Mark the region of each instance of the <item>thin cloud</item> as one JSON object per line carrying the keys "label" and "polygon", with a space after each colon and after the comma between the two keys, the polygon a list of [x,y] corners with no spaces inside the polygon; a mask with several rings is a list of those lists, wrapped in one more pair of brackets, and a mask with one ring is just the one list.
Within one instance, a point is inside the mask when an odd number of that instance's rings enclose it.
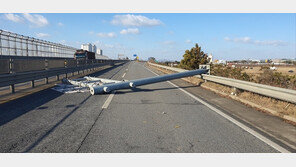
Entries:
{"label": "thin cloud", "polygon": [[103,45],[107,48],[114,48],[114,45],[110,44],[105,44]]}
{"label": "thin cloud", "polygon": [[60,26],[64,26],[64,24],[60,22],[56,25]]}
{"label": "thin cloud", "polygon": [[249,37],[236,38],[232,38],[226,37],[223,39],[226,41],[237,43],[241,43],[257,45],[266,46],[284,46],[288,45],[288,42],[283,41],[279,40],[265,40],[267,41],[254,40]]}
{"label": "thin cloud", "polygon": [[189,39],[188,39],[184,42],[187,43],[191,43],[193,42]]}
{"label": "thin cloud", "polygon": [[4,14],[4,17],[8,20],[18,23],[23,22],[23,18],[16,14],[8,13],[9,14]]}
{"label": "thin cloud", "polygon": [[151,19],[147,17],[140,15],[135,15],[128,14],[124,15],[115,15],[112,20],[111,23],[111,24],[115,25],[132,26],[137,26],[135,27],[144,26],[157,26],[163,24],[160,20],[156,19]]}
{"label": "thin cloud", "polygon": [[170,40],[162,42],[164,45],[172,45],[176,43],[175,41],[171,41]]}
{"label": "thin cloud", "polygon": [[120,31],[120,34],[125,34],[123,35],[128,34],[139,34],[140,32],[138,28],[127,28],[129,29],[124,29]]}
{"label": "thin cloud", "polygon": [[26,20],[30,22],[33,26],[39,27],[43,27],[49,24],[48,20],[43,16],[42,15],[34,14],[24,13],[23,16]]}
{"label": "thin cloud", "polygon": [[116,34],[114,32],[110,32],[108,33],[97,33],[98,38],[99,37],[108,38],[112,38],[116,37]]}
{"label": "thin cloud", "polygon": [[111,50],[110,49],[114,51],[115,49],[118,50],[122,50],[126,49],[126,47],[119,43],[107,44],[99,40],[98,40],[94,42],[93,42],[97,47],[104,50],[105,49]]}
{"label": "thin cloud", "polygon": [[50,35],[46,33],[36,33],[36,35],[38,38],[49,37]]}

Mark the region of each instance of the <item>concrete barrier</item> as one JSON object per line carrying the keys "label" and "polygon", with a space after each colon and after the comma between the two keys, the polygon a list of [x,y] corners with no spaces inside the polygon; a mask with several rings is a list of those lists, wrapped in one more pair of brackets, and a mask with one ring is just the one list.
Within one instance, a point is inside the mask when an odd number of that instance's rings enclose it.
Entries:
{"label": "concrete barrier", "polygon": [[77,63],[76,60],[72,59],[67,59],[66,62],[66,66],[69,67],[76,67]]}
{"label": "concrete barrier", "polygon": [[9,73],[9,60],[4,60],[6,59],[2,60],[4,59],[0,59],[0,74],[4,74]]}
{"label": "concrete barrier", "polygon": [[14,59],[13,62],[13,72],[19,72],[34,71],[45,70],[45,64],[44,60],[31,60],[27,59],[27,60],[18,59]]}
{"label": "concrete barrier", "polygon": [[48,64],[47,68],[49,69],[56,68],[64,68],[65,66],[65,60],[64,59],[61,59],[57,60],[47,60]]}

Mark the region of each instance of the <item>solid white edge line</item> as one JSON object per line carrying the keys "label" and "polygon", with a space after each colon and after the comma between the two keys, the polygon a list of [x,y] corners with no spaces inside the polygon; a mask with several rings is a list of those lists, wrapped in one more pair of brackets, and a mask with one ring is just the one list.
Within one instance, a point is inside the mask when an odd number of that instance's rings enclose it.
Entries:
{"label": "solid white edge line", "polygon": [[125,72],[122,76],[123,79],[126,74]]}
{"label": "solid white edge line", "polygon": [[[265,143],[278,151],[282,153],[289,153],[291,152],[287,150],[274,142],[267,138],[250,128],[243,124],[216,108],[199,98],[190,93],[176,85],[169,81],[166,82],[170,83],[173,86],[177,88],[194,99],[198,101],[209,108],[217,113],[223,117],[241,128],[251,134]],[[154,74],[158,76],[160,76],[159,75],[151,70],[144,66],[147,69]]]}
{"label": "solid white edge line", "polygon": [[113,91],[108,97],[104,104],[103,103],[102,109],[107,109],[113,98],[115,94],[115,91]]}

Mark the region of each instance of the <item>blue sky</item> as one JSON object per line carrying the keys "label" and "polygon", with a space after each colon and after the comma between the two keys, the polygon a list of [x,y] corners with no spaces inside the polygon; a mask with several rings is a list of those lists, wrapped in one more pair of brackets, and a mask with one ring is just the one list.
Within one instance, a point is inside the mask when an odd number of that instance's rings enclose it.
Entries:
{"label": "blue sky", "polygon": [[82,43],[95,43],[99,48],[103,49],[103,54],[115,59],[118,53],[122,53],[131,58],[135,52],[140,58],[145,59],[152,56],[159,60],[181,60],[183,54],[186,49],[190,49],[196,43],[200,44],[203,50],[207,53],[212,53],[215,59],[234,60],[243,59],[296,58],[296,14],[203,14],[199,13],[191,14],[170,14],[150,13],[122,14],[118,13],[114,14],[93,13],[85,14],[52,14],[48,13],[30,14],[6,14],[2,13],[0,17],[0,28],[5,30],[54,42],[62,43],[71,46],[79,48]]}

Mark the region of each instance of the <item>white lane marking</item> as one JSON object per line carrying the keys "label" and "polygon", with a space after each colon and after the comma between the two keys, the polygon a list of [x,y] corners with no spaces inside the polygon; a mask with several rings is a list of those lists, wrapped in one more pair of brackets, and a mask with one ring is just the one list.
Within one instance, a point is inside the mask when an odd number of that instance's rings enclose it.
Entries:
{"label": "white lane marking", "polygon": [[113,91],[109,96],[105,102],[102,107],[102,109],[107,109],[113,98],[115,94],[115,91]]}
{"label": "white lane marking", "polygon": [[123,79],[126,74],[125,72],[122,76]]}
{"label": "white lane marking", "polygon": [[[241,128],[254,136],[270,146],[275,149],[282,153],[289,153],[291,152],[287,150],[269,139],[260,134],[252,129],[241,123],[224,113],[218,109],[209,104],[201,99],[197,97],[183,89],[169,81],[166,82],[170,83],[173,86],[177,88],[194,99],[198,101],[209,108],[217,113],[223,117]],[[159,75],[146,67],[144,67],[154,74],[158,76],[160,76]]]}

